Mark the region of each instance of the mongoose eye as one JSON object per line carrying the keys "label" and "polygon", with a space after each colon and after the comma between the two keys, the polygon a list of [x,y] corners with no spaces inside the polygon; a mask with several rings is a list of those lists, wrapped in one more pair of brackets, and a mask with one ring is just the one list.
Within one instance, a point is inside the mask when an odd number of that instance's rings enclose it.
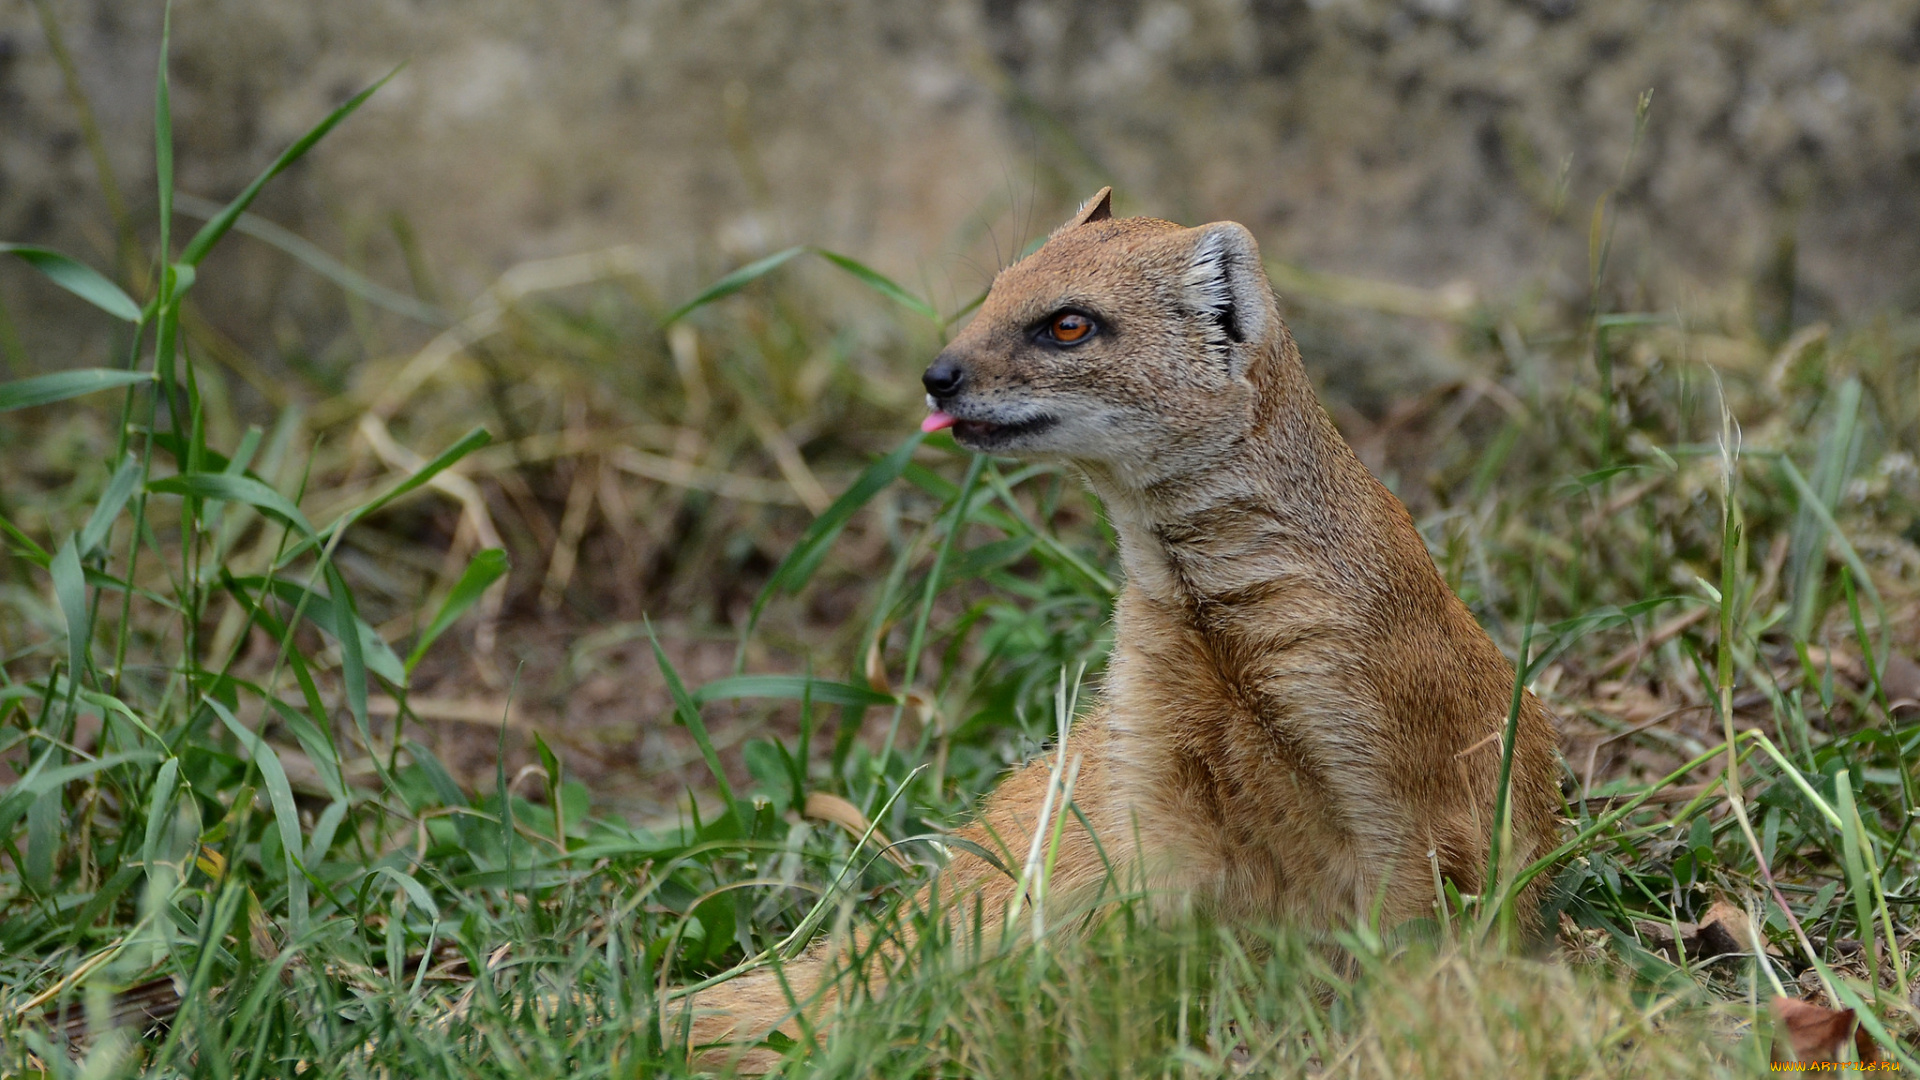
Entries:
{"label": "mongoose eye", "polygon": [[1061,312],[1050,319],[1045,332],[1048,338],[1059,344],[1075,344],[1089,337],[1095,329],[1095,325],[1091,319],[1084,315],[1074,312]]}

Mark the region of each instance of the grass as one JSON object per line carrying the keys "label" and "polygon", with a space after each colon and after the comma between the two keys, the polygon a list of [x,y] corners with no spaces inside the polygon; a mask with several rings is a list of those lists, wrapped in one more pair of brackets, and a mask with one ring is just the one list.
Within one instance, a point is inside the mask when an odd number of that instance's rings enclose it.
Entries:
{"label": "grass", "polygon": [[[1079,679],[1098,681],[1117,570],[1099,507],[1061,471],[985,460],[913,435],[914,374],[958,317],[844,255],[795,247],[677,295],[658,289],[621,250],[518,267],[463,315],[387,289],[244,213],[258,183],[176,244],[165,65],[157,96],[158,212],[147,271],[117,283],[57,253],[7,248],[118,325],[111,365],[0,383],[0,520],[7,548],[0,608],[0,1073],[35,1076],[679,1075],[688,1071],[670,995],[824,929],[899,917],[936,855],[905,838],[939,836],[1004,769],[1052,736]],[[1615,310],[1601,205],[1589,304],[1433,305],[1465,377],[1376,415],[1341,411],[1349,439],[1414,509],[1440,569],[1563,720],[1569,841],[1560,859],[1512,872],[1554,874],[1552,940],[1520,956],[1493,941],[1502,898],[1454,898],[1429,927],[1357,927],[1333,951],[1269,930],[1148,921],[1133,900],[1049,919],[1091,929],[969,952],[925,945],[878,999],[857,1001],[821,1049],[787,1048],[791,1074],[926,1075],[1629,1075],[1750,1073],[1769,1053],[1768,999],[1782,992],[1854,1007],[1883,1046],[1912,1039],[1920,862],[1913,830],[1920,734],[1920,317],[1764,337],[1743,317]],[[438,337],[402,360],[291,351],[296,393],[265,376],[196,314],[195,269],[236,228],[267,238],[346,289],[351,310],[419,321]],[[564,674],[584,680],[629,645],[665,676],[656,726],[679,725],[696,794],[676,814],[634,825],[577,778],[594,756],[514,712]],[[450,691],[475,684],[497,705],[477,769],[451,762],[438,731]],[[1382,289],[1278,266],[1292,312],[1367,302]],[[733,658],[710,677],[686,678],[687,641],[704,636]],[[573,643],[515,634],[556,620],[608,624]],[[263,184],[355,108],[355,97],[261,176]],[[516,666],[501,640],[548,642],[544,652]]]}

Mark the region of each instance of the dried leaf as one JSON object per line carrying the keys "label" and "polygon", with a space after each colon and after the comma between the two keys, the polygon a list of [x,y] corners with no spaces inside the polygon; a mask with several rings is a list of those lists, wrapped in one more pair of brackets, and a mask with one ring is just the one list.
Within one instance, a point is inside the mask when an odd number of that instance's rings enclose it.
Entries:
{"label": "dried leaf", "polygon": [[1859,1028],[1854,1010],[1835,1010],[1809,1002],[1777,996],[1770,1005],[1776,1025],[1772,1059],[1776,1062],[1832,1062],[1840,1060],[1841,1051],[1850,1035],[1855,1043],[1855,1059],[1862,1062],[1876,1062],[1882,1060],[1878,1047],[1864,1029]]}
{"label": "dried leaf", "polygon": [[[1880,684],[1890,704],[1904,705],[1909,702],[1920,702],[1920,664],[1898,653],[1890,653],[1883,668],[1879,672]],[[1862,688],[1868,687],[1871,679],[1860,656],[1852,650],[1828,650],[1809,645],[1808,658],[1817,669],[1830,665],[1835,673]]]}
{"label": "dried leaf", "polygon": [[1868,681],[1867,672],[1858,655],[1850,650],[1842,649],[1830,650],[1817,646],[1808,646],[1807,651],[1808,660],[1817,669],[1831,668],[1834,674],[1856,685],[1863,685]]}
{"label": "dried leaf", "polygon": [[[808,792],[804,806],[804,813],[806,817],[838,825],[857,839],[867,834],[871,824],[866,816],[858,807],[842,797],[824,792]],[[885,838],[876,827],[873,834],[884,844]]]}
{"label": "dried leaf", "polygon": [[1881,684],[1889,703],[1920,703],[1920,664],[1904,656],[1894,653],[1889,656],[1885,669],[1881,673]]}
{"label": "dried leaf", "polygon": [[884,660],[880,648],[880,640],[885,636],[883,632],[870,646],[865,659],[864,674],[869,686],[880,693],[891,694],[892,692]]}
{"label": "dried leaf", "polygon": [[872,825],[864,813],[854,804],[838,795],[816,791],[807,794],[803,812],[806,817],[838,825],[858,840],[867,835],[870,828],[872,839],[890,860],[904,869],[910,868],[910,864],[898,850],[894,848],[880,829]]}

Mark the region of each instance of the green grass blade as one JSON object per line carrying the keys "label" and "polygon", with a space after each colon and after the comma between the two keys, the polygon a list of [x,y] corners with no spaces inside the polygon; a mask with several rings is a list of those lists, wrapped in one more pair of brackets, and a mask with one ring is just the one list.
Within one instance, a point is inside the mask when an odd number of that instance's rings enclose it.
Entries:
{"label": "green grass blade", "polygon": [[160,845],[165,839],[165,831],[171,823],[173,802],[179,776],[179,758],[169,757],[161,765],[149,790],[143,840],[141,848],[142,861],[150,877],[162,856]]}
{"label": "green grass blade", "polygon": [[665,679],[676,707],[676,716],[692,735],[715,781],[721,795],[744,835],[750,831],[751,819],[737,802],[706,727],[698,705],[687,691],[677,671],[665,654],[649,619],[644,624],[657,664]]}
{"label": "green grass blade", "polygon": [[152,751],[131,751],[106,755],[89,761],[51,768],[45,767],[46,756],[40,758],[24,777],[7,789],[0,799],[0,832],[4,832],[26,812],[28,805],[42,793],[91,776],[118,765],[144,763],[159,760],[161,755]]}
{"label": "green grass blade", "polygon": [[424,775],[432,789],[434,798],[439,806],[457,808],[467,808],[470,802],[459,785],[430,749],[412,740],[404,740],[402,744],[414,763]]}
{"label": "green grass blade", "polygon": [[483,427],[476,427],[391,489],[353,512],[350,520],[359,520],[427,483],[433,478],[469,454],[489,444],[491,440],[490,432]]}
{"label": "green grass blade", "polygon": [[979,577],[1017,562],[1026,556],[1039,542],[1032,536],[1012,536],[1002,540],[992,541],[969,549],[953,560],[947,569],[946,580],[950,584]]}
{"label": "green grass blade", "polygon": [[300,158],[339,123],[358,108],[401,69],[396,68],[337,108],[284,151],[235,198],[201,228],[181,252],[178,262],[190,266],[197,266],[214,246],[235,224],[240,216],[256,198],[265,184]]}
{"label": "green grass blade", "polygon": [[1796,638],[1806,639],[1812,632],[1826,564],[1826,530],[1822,527],[1841,497],[1843,488],[1858,451],[1858,423],[1863,387],[1858,377],[1849,377],[1839,386],[1826,428],[1818,444],[1811,481],[1800,495],[1802,499],[1791,533],[1789,576],[1793,606],[1790,625]]}
{"label": "green grass blade", "polygon": [[176,262],[168,265],[164,297],[169,304],[176,302],[190,290],[197,279],[197,271],[194,266]]}
{"label": "green grass blade", "polygon": [[[159,238],[158,253],[161,266],[166,266],[171,260],[171,223],[174,189],[174,171],[170,81],[170,49],[172,0],[167,0],[163,12],[163,24],[156,75],[155,96],[155,151]],[[155,301],[161,299],[156,292]]]}
{"label": "green grass blade", "polygon": [[889,706],[897,703],[895,696],[861,686],[798,675],[743,675],[723,678],[706,684],[691,693],[690,700],[697,706],[719,700],[747,698],[771,698],[797,701],[810,698],[815,703],[862,707]]}
{"label": "green grass blade", "polygon": [[[1788,457],[1783,454],[1775,459],[1777,467],[1801,500],[1801,505],[1809,509],[1838,549],[1843,560],[1852,571],[1859,588],[1866,592],[1873,603],[1883,629],[1883,644],[1890,646],[1890,641],[1885,640],[1886,629],[1891,625],[1883,599],[1859,553],[1841,529],[1828,507]],[[1862,649],[1870,648],[1870,642],[1861,642]],[[1880,651],[1883,664],[1885,650]]]}
{"label": "green grass blade", "polygon": [[386,492],[367,503],[349,509],[317,533],[313,533],[283,554],[280,560],[282,565],[332,537],[351,525],[424,485],[471,452],[487,445],[491,440],[491,434],[482,426],[469,431],[452,445]]}
{"label": "green grass blade", "polygon": [[[905,670],[902,676],[902,694],[911,693],[916,683],[927,630],[935,602],[943,584],[946,567],[967,524],[969,507],[990,459],[986,454],[974,454],[969,462],[968,470],[952,507],[947,528],[925,580],[922,596],[907,646]],[[875,765],[877,769],[884,770],[893,753],[907,701],[902,697],[897,704]]]}
{"label": "green grass blade", "polygon": [[81,932],[94,926],[102,916],[108,913],[126,890],[142,876],[142,867],[130,864],[122,864],[100,887],[86,903],[72,924],[74,934],[70,940],[77,941]]}
{"label": "green grass blade", "polygon": [[[443,327],[451,324],[451,318],[437,307],[379,284],[358,273],[316,245],[286,228],[246,211],[236,219],[234,229],[278,249],[345,291],[389,312],[432,326]],[[211,220],[223,210],[219,204],[180,192],[175,198],[175,212],[203,220]]]}
{"label": "green grass blade", "polygon": [[192,457],[196,448],[203,446],[203,440],[192,438],[193,430],[190,424],[191,401],[185,400],[191,393],[176,380],[179,309],[177,297],[182,284],[176,266],[163,267],[160,288],[154,296],[154,310],[157,314],[155,333],[154,374],[160,400],[164,405],[166,415],[174,435],[187,435],[188,459],[180,464],[184,471],[193,471]]}
{"label": "green grass blade", "polygon": [[409,902],[430,913],[431,917],[437,921],[440,917],[439,908],[432,898],[431,894],[418,879],[393,867],[384,865],[375,868],[375,873],[393,881],[408,898]]}
{"label": "green grass blade", "polygon": [[245,726],[217,699],[209,697],[204,700],[245,748],[255,767],[259,770],[266,785],[282,844],[288,885],[289,925],[294,938],[304,937],[309,928],[309,911],[306,879],[300,861],[304,845],[297,808],[284,770],[277,754],[267,742]]}
{"label": "green grass blade", "polygon": [[936,324],[942,321],[937,310],[931,304],[909,292],[887,277],[851,257],[821,248],[812,248],[814,252],[847,272],[876,292]]}
{"label": "green grass blade", "polygon": [[[278,578],[269,580],[260,578],[236,579],[234,584],[243,587],[264,587],[286,603],[303,609],[304,617],[330,635],[336,634],[343,618],[337,598],[339,589],[329,576],[329,587],[336,595],[331,596],[312,591],[298,583]],[[369,624],[353,613],[349,617],[356,631],[354,635],[359,653],[373,672],[391,683],[405,684],[406,668],[398,656]]]}
{"label": "green grass blade", "polygon": [[122,290],[103,275],[75,259],[50,249],[31,245],[0,243],[0,254],[11,254],[31,265],[55,284],[117,318],[130,322],[139,322],[142,317],[141,307]]}
{"label": "green grass blade", "polygon": [[[1834,774],[1835,808],[1841,819],[1842,862],[1857,923],[1857,935],[1862,944],[1871,983],[1875,989],[1876,1005],[1883,1011],[1884,1003],[1880,1001],[1879,950],[1876,945],[1876,929],[1873,918],[1874,906],[1873,890],[1862,854],[1862,846],[1868,843],[1856,807],[1849,770],[1843,768]],[[1897,951],[1899,942],[1889,941],[1888,948]]]}
{"label": "green grass blade", "polygon": [[217,473],[190,473],[151,481],[146,486],[150,493],[179,495],[247,504],[291,526],[307,537],[315,536],[313,527],[296,505],[264,482],[249,477]]}
{"label": "green grass blade", "polygon": [[986,299],[988,290],[983,288],[980,292],[952,314],[941,319],[942,328],[950,326],[980,308]]}
{"label": "green grass blade", "polygon": [[324,727],[292,706],[275,698],[265,697],[267,703],[292,732],[307,754],[328,793],[337,803],[348,799],[337,750]]}
{"label": "green grass blade", "polygon": [[1007,511],[1008,517],[1001,527],[1014,534],[1033,537],[1041,549],[1095,586],[1105,597],[1118,593],[1118,583],[1062,543],[1048,531],[1036,524],[1021,506],[1006,481],[997,468],[989,468],[983,475]]}
{"label": "green grass blade", "polygon": [[343,691],[356,726],[369,753],[374,751],[368,716],[367,673],[363,641],[359,628],[361,624],[353,607],[351,595],[337,567],[330,560],[325,566],[325,574],[333,603],[334,633],[340,650]]}
{"label": "green grass blade", "polygon": [[345,798],[336,798],[318,817],[307,842],[304,861],[308,866],[316,866],[325,859],[341,824],[352,804]]}
{"label": "green grass blade", "polygon": [[[1892,918],[1888,899],[1884,885],[1884,877],[1875,848],[1856,807],[1851,820],[1852,828],[1858,832],[1863,857],[1865,876],[1872,889],[1872,910],[1878,917],[1883,940],[1887,942],[1889,959],[1891,963],[1894,985],[1899,1000],[1911,1001],[1911,991],[1905,955],[1901,950],[1900,939]],[[1899,841],[1895,840],[1890,847],[1890,859],[1898,860],[1897,849]],[[1863,933],[1862,937],[1870,939],[1872,934]]]}
{"label": "green grass blade", "polygon": [[507,552],[501,549],[486,549],[476,553],[440,608],[404,662],[404,672],[409,676],[435,640],[482,597],[488,588],[509,571]]}
{"label": "green grass blade", "polygon": [[539,733],[535,731],[533,739],[538,758],[545,773],[545,784],[547,789],[548,805],[554,816],[554,838],[561,851],[566,851],[566,821],[565,808],[561,793],[563,768],[558,757]]}
{"label": "green grass blade", "polygon": [[138,731],[162,747],[166,746],[166,741],[136,712],[122,700],[109,694],[83,688],[78,691],[78,698],[102,710],[103,714],[117,715],[126,721]]}
{"label": "green grass blade", "polygon": [[[266,579],[240,580],[221,567],[221,584],[260,624],[281,647],[281,655],[294,675],[310,717],[324,718],[328,715],[308,665],[298,648],[292,647],[291,625],[283,623],[271,607],[261,602],[250,590],[257,588],[267,588]],[[290,617],[295,610],[304,610],[311,599],[307,590],[295,587],[289,610]],[[331,627],[331,621],[315,620],[316,624]],[[269,701],[277,700],[261,693]]]}
{"label": "green grass blade", "polygon": [[757,260],[720,278],[692,299],[671,311],[661,322],[663,329],[699,308],[731,295],[809,250],[806,246],[795,246]]}
{"label": "green grass blade", "polygon": [[0,412],[8,411],[52,403],[111,388],[153,381],[154,375],[148,372],[89,368],[56,372],[0,384]]}
{"label": "green grass blade", "polygon": [[27,846],[20,872],[21,879],[32,893],[45,896],[52,891],[55,851],[61,844],[59,838],[64,817],[64,797],[60,788],[43,792],[29,804],[27,815]]}
{"label": "green grass blade", "polygon": [[139,459],[128,457],[116,471],[81,531],[78,548],[82,556],[92,553],[109,535],[113,525],[139,481],[143,467]]}
{"label": "green grass blade", "polygon": [[795,593],[804,586],[824,559],[833,542],[855,514],[884,488],[900,476],[926,436],[916,432],[891,453],[866,468],[850,487],[810,524],[770,577],[755,600],[742,640],[750,636],[766,605],[775,595]]}
{"label": "green grass blade", "polygon": [[[202,1013],[199,1035],[203,1040],[209,1035],[217,1035],[217,1030],[210,1031],[212,1017],[204,1015],[211,996],[213,974],[226,951],[222,946],[235,919],[243,905],[248,890],[244,882],[238,875],[228,875],[216,899],[204,908],[198,931],[199,952],[190,981],[182,998]],[[172,1038],[188,1030],[187,1025],[176,1025],[170,1033],[169,1048],[176,1044]],[[205,1049],[209,1052],[222,1052],[223,1048],[216,1042]],[[162,1065],[169,1064],[163,1051]],[[169,1069],[155,1070],[164,1075]]]}
{"label": "green grass blade", "polygon": [[1837,831],[1845,829],[1843,820],[1837,811],[1822,798],[1797,767],[1792,764],[1772,741],[1759,732],[1746,732],[1741,737],[1750,737],[1775,763],[1782,773],[1829,825]]}
{"label": "green grass blade", "polygon": [[52,556],[4,516],[0,516],[0,530],[17,545],[16,554],[44,568],[50,565]]}
{"label": "green grass blade", "polygon": [[50,567],[56,597],[67,624],[68,654],[70,686],[77,687],[90,666],[92,628],[91,611],[86,602],[85,580],[74,538],[70,536],[57,552]]}
{"label": "green grass blade", "polygon": [[1511,809],[1512,763],[1520,714],[1524,706],[1527,685],[1533,668],[1532,645],[1539,590],[1537,578],[1529,592],[1522,625],[1522,637],[1514,665],[1515,676],[1508,712],[1503,722],[1503,734],[1484,890],[1499,897],[1500,902],[1487,908],[1487,924],[1490,928],[1497,921],[1503,928],[1510,924],[1512,909],[1508,894],[1502,891],[1501,873],[1509,861],[1507,856],[1512,834]]}

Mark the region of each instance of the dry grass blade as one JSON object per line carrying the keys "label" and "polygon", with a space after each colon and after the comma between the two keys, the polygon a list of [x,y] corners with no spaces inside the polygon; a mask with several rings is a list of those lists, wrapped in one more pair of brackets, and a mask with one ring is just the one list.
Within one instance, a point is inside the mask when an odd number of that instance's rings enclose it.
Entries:
{"label": "dry grass blade", "polygon": [[690,464],[680,460],[629,448],[619,448],[609,454],[607,460],[620,470],[673,486],[708,492],[739,501],[780,505],[800,505],[802,500],[791,486],[752,477],[747,477]]}
{"label": "dry grass blade", "polygon": [[751,398],[742,399],[743,413],[756,435],[774,459],[795,496],[816,517],[825,512],[833,501],[801,456],[791,437]]}
{"label": "dry grass blade", "polygon": [[625,245],[598,251],[522,263],[501,275],[478,299],[467,316],[437,336],[389,378],[380,382],[378,391],[364,408],[382,421],[393,417],[422,386],[442,372],[446,365],[470,347],[498,332],[509,309],[535,294],[572,288],[612,278],[639,275],[652,264],[648,251],[636,245]]}
{"label": "dry grass blade", "polygon": [[804,806],[804,815],[810,818],[837,825],[856,841],[864,837],[870,837],[888,859],[903,870],[912,870],[912,863],[893,844],[882,830],[878,829],[854,803],[841,797],[827,792],[815,791],[808,793]]}

